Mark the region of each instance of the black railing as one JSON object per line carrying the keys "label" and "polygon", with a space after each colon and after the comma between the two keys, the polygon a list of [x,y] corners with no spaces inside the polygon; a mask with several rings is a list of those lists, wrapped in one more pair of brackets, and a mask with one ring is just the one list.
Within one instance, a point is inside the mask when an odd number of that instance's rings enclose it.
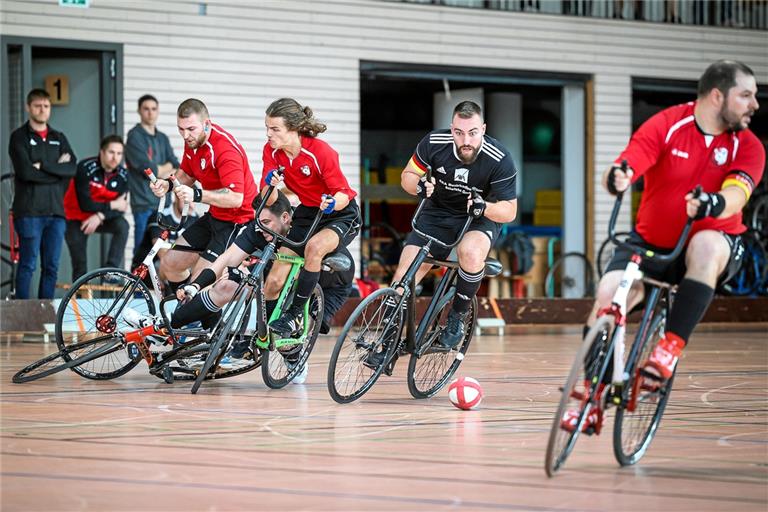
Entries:
{"label": "black railing", "polygon": [[601,18],[675,24],[768,30],[768,0],[388,0],[409,3],[480,9]]}

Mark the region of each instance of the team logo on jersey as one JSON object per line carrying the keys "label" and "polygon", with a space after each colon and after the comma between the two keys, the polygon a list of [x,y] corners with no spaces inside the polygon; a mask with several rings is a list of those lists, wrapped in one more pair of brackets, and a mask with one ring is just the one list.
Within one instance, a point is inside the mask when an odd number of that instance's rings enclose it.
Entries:
{"label": "team logo on jersey", "polygon": [[34,139],[30,139],[30,141],[29,141],[31,146],[36,146],[37,144],[35,140]]}
{"label": "team logo on jersey", "polygon": [[204,170],[206,166],[206,160],[203,158],[201,158],[200,161],[201,170]]}
{"label": "team logo on jersey", "polygon": [[307,165],[303,165],[300,169],[301,172],[306,176],[310,176],[311,172],[310,167]]}
{"label": "team logo on jersey", "polygon": [[468,181],[468,177],[469,169],[465,168],[456,168],[455,171],[454,177],[454,181],[459,182],[465,183],[465,185]]}
{"label": "team logo on jersey", "polygon": [[715,162],[719,165],[724,165],[728,158],[728,149],[721,147],[715,149],[713,154]]}
{"label": "team logo on jersey", "polygon": [[442,166],[441,166],[436,169],[436,172],[443,174],[446,174],[446,171],[444,167]]}

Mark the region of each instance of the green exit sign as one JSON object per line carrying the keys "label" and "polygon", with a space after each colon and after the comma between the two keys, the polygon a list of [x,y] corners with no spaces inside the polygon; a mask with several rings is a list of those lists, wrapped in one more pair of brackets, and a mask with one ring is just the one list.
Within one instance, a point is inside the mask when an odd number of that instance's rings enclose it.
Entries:
{"label": "green exit sign", "polygon": [[73,7],[88,8],[89,6],[90,0],[59,0],[59,6],[68,7]]}

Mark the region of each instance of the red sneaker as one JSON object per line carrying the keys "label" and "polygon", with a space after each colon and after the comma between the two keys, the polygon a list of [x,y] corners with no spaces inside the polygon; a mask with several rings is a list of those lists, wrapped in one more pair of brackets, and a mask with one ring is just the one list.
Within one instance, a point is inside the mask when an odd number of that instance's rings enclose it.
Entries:
{"label": "red sneaker", "polygon": [[662,381],[668,380],[674,372],[675,368],[686,342],[681,338],[673,333],[666,333],[665,337],[660,340],[648,360],[644,363],[643,368],[645,372],[657,377]]}
{"label": "red sneaker", "polygon": [[[598,387],[597,392],[596,403],[591,409],[583,423],[581,431],[588,434],[599,434],[601,430],[603,418],[602,406],[601,402],[602,394],[605,388],[605,384],[601,383]],[[566,411],[561,420],[561,428],[566,431],[570,432],[574,431],[578,422],[582,408],[574,408]],[[571,396],[581,400],[584,405],[587,401],[586,393],[590,386],[589,381],[585,381],[584,386],[585,390],[583,393],[574,391]]]}

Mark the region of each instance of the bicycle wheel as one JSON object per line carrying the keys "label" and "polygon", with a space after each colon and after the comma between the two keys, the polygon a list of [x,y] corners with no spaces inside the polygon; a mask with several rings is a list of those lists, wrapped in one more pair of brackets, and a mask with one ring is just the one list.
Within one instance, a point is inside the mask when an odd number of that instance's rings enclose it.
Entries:
{"label": "bicycle wheel", "polygon": [[[12,378],[13,383],[23,383],[33,381],[88,362],[102,357],[116,351],[121,351],[122,346],[118,338],[111,336],[102,336],[74,344],[49,355],[29,365],[17,372]],[[81,354],[76,357],[69,357],[76,352]]]}
{"label": "bicycle wheel", "polygon": [[[397,308],[393,315],[386,315],[387,307],[384,302],[399,303],[401,296],[393,288],[383,288],[376,291],[364,299],[355,309],[345,324],[332,352],[329,364],[327,379],[328,390],[333,400],[339,403],[348,403],[356,400],[365,394],[373,385],[384,370],[399,344],[404,314],[401,308]],[[384,350],[384,356],[380,364],[375,368],[371,368],[363,362],[371,354]],[[383,341],[386,337],[391,341],[385,345]]]}
{"label": "bicycle wheel", "polygon": [[749,216],[749,227],[756,232],[763,238],[768,238],[768,194],[764,194],[753,198],[753,205],[751,205],[751,213]]}
{"label": "bicycle wheel", "polygon": [[763,287],[768,277],[768,256],[754,231],[748,231],[742,235],[742,239],[744,246],[743,261],[741,267],[734,277],[722,285],[722,289],[731,295],[740,296],[752,295],[760,291]]}
{"label": "bicycle wheel", "polygon": [[[596,265],[598,276],[598,278],[602,277],[608,264],[614,253],[616,247],[610,238],[606,238],[602,243],[598,251],[596,261]],[[616,234],[617,238],[622,239],[628,237],[630,233],[626,232],[617,232]]]}
{"label": "bicycle wheel", "polygon": [[477,317],[477,298],[473,298],[468,315],[463,338],[455,349],[449,350],[435,344],[445,328],[452,300],[455,294],[455,288],[451,288],[440,300],[427,325],[429,326],[421,340],[417,340],[417,349],[411,355],[409,363],[407,379],[409,390],[414,398],[421,399],[433,396],[444,387],[462,362],[471,342]]}
{"label": "bicycle wheel", "polygon": [[306,338],[304,342],[291,345],[287,345],[275,350],[265,350],[261,352],[262,364],[262,376],[266,385],[273,389],[279,389],[287,385],[300,373],[307,361],[315,345],[321,325],[324,306],[324,299],[321,287],[317,284],[308,301],[308,305],[306,309],[308,324],[306,330]]}
{"label": "bicycle wheel", "polygon": [[[59,304],[55,329],[56,343],[62,350],[83,339],[136,329],[125,322],[123,315],[129,307],[142,316],[155,316],[155,305],[148,288],[140,279],[125,270],[114,268],[106,268],[89,272],[76,281]],[[97,360],[91,360],[86,364],[74,366],[70,369],[83,377],[96,380],[112,379],[121,376],[136,366],[141,359],[140,355],[132,360],[127,351],[116,350]],[[65,360],[77,357],[77,353],[70,351],[63,355]],[[127,293],[133,287],[134,293]]]}
{"label": "bicycle wheel", "polygon": [[[623,466],[635,464],[642,458],[651,443],[658,428],[672,389],[674,375],[661,387],[653,390],[643,389],[638,371],[638,366],[649,358],[657,340],[663,336],[665,324],[665,316],[662,310],[658,310],[651,319],[649,332],[642,340],[638,339],[634,342],[640,344],[635,362],[627,362],[627,369],[631,371],[631,377],[627,385],[629,400],[622,403],[617,409],[613,433],[613,444],[614,454],[618,462]],[[640,328],[638,335],[642,332]]]}
{"label": "bicycle wheel", "polygon": [[[573,449],[588,415],[593,407],[597,406],[596,399],[599,383],[603,381],[604,360],[611,353],[609,349],[612,342],[615,323],[614,317],[606,315],[599,318],[587,334],[578,351],[563,389],[561,398],[550,431],[545,460],[545,469],[547,476],[552,477],[562,466]],[[577,420],[573,430],[567,430],[562,427],[563,416],[570,411],[577,411]]]}
{"label": "bicycle wheel", "polygon": [[[566,298],[583,297],[589,297],[594,295],[594,272],[591,263],[584,254],[576,252],[569,252],[559,257],[548,270],[545,279],[545,290],[547,297],[562,297]],[[559,283],[559,291],[557,286]]]}

